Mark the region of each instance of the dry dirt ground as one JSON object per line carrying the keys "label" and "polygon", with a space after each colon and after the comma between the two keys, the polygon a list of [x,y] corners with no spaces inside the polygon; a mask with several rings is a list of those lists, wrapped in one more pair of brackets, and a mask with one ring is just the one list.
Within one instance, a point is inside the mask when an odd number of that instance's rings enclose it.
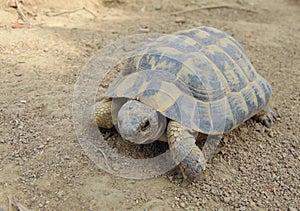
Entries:
{"label": "dry dirt ground", "polygon": [[[50,1],[38,0],[9,1],[1,0],[0,5],[0,149],[0,207],[8,210],[8,200],[13,200],[32,210],[200,210],[300,210],[300,111],[300,0],[273,0],[205,1],[153,0],[145,1],[113,0],[109,1],[83,0]],[[169,33],[203,25],[208,25],[224,30],[236,38],[243,46],[258,72],[270,81],[273,87],[272,105],[281,118],[269,130],[250,120],[225,136],[223,147],[208,166],[201,179],[186,188],[180,187],[180,178],[176,169],[164,175],[152,179],[140,180],[125,179],[111,175],[99,169],[84,153],[77,140],[72,121],[72,102],[74,85],[85,63],[98,49],[119,38],[139,33]],[[198,9],[208,5],[221,5],[221,7],[209,9]],[[17,22],[18,15],[25,19]]]}

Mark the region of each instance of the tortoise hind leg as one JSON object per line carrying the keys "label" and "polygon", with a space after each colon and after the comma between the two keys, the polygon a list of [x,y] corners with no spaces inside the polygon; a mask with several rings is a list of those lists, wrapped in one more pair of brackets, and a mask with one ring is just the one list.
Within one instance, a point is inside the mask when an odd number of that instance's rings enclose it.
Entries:
{"label": "tortoise hind leg", "polygon": [[278,118],[278,117],[275,113],[271,108],[271,107],[267,105],[268,106],[266,106],[258,113],[253,117],[256,121],[260,122],[267,127],[270,128],[271,124],[277,120]]}
{"label": "tortoise hind leg", "polygon": [[196,132],[184,127],[180,124],[174,121],[170,121],[168,125],[167,132],[168,141],[170,149],[172,156],[176,163],[179,163],[179,166],[183,174],[185,180],[183,184],[185,187],[185,182],[189,183],[193,181],[198,178],[201,174],[201,172],[204,168],[205,160],[204,155],[195,143],[196,139],[195,138]]}
{"label": "tortoise hind leg", "polygon": [[94,112],[96,122],[99,127],[109,129],[113,127],[113,124],[111,112],[111,107],[112,103],[111,99],[108,99],[106,98],[96,103],[95,108],[95,114]]}

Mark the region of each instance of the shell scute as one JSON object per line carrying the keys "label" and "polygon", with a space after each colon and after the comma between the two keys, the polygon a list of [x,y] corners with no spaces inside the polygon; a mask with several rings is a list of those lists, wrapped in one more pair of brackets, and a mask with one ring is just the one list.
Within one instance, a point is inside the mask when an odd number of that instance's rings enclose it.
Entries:
{"label": "shell scute", "polygon": [[195,106],[194,113],[193,121],[194,125],[195,125],[201,128],[205,129],[205,131],[210,131],[212,130],[212,126],[210,112],[210,106],[209,108],[208,104],[204,104],[199,102],[197,102]]}
{"label": "shell scute", "polygon": [[237,94],[229,95],[228,97],[228,101],[230,105],[230,110],[234,112],[232,112],[233,116],[234,121],[235,119],[235,124],[237,125],[241,123],[250,117],[248,115],[252,113],[248,111],[248,107],[247,107],[245,102],[243,98],[240,93],[235,93]]}
{"label": "shell scute", "polygon": [[247,78],[250,82],[254,80],[256,75],[254,70],[249,60],[237,45],[233,43],[230,39],[226,38],[222,38],[224,39],[219,40],[219,44],[224,52],[226,52],[226,55],[230,56],[233,61],[238,65],[240,70]]}
{"label": "shell scute", "polygon": [[223,50],[216,46],[209,46],[211,47],[203,53],[218,67],[219,72],[224,76],[230,87],[232,92],[237,92],[239,91],[247,85],[248,81],[238,66],[227,54],[223,52]]}

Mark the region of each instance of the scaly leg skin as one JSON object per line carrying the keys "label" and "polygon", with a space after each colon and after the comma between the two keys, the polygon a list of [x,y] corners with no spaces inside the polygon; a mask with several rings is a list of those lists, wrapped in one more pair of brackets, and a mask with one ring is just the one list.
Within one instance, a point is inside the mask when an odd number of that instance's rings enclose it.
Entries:
{"label": "scaly leg skin", "polygon": [[274,121],[278,119],[278,117],[275,113],[270,107],[270,106],[266,105],[268,106],[264,106],[266,107],[264,108],[258,113],[253,117],[256,121],[260,122],[267,127],[270,128],[271,124],[275,122]]}
{"label": "scaly leg skin", "polygon": [[104,128],[109,129],[113,127],[113,123],[111,113],[111,107],[112,103],[111,99],[110,99],[105,98],[100,101],[96,103],[95,108],[95,119],[97,124],[100,128]]}
{"label": "scaly leg skin", "polygon": [[218,152],[218,147],[222,138],[222,136],[220,135],[211,135],[207,137],[204,145],[202,149],[206,162],[208,162],[212,160],[215,154],[216,155]]}
{"label": "scaly leg skin", "polygon": [[182,185],[185,186],[198,178],[201,174],[202,170],[204,170],[204,166],[205,162],[204,154],[202,152],[195,143],[196,141],[195,136],[197,136],[197,133],[190,129],[189,129],[174,121],[170,121],[167,128],[167,136],[170,149],[172,156],[176,163],[179,163],[179,166],[183,174],[185,180]]}

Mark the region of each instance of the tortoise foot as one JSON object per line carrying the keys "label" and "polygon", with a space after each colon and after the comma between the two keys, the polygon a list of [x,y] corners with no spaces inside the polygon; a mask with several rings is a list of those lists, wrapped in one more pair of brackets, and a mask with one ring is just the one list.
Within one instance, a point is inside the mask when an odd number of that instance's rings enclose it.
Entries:
{"label": "tortoise foot", "polygon": [[167,133],[168,141],[171,153],[174,160],[179,166],[182,172],[185,181],[183,182],[189,184],[195,180],[198,179],[204,169],[204,166],[206,162],[203,152],[200,149],[195,143],[197,134],[193,131],[189,129],[184,127],[177,122],[174,121],[170,121],[168,126]]}
{"label": "tortoise foot", "polygon": [[260,122],[265,126],[269,128],[271,127],[271,123],[272,124],[277,120],[279,119],[278,115],[268,106],[260,112],[254,116],[254,119],[259,122]]}
{"label": "tortoise foot", "polygon": [[201,175],[202,172],[205,168],[205,159],[203,154],[201,150],[195,145],[192,149],[191,151],[186,158],[183,159],[179,165],[180,168],[183,174],[184,180],[182,185],[186,185],[186,183],[188,184],[198,179],[202,174]]}

